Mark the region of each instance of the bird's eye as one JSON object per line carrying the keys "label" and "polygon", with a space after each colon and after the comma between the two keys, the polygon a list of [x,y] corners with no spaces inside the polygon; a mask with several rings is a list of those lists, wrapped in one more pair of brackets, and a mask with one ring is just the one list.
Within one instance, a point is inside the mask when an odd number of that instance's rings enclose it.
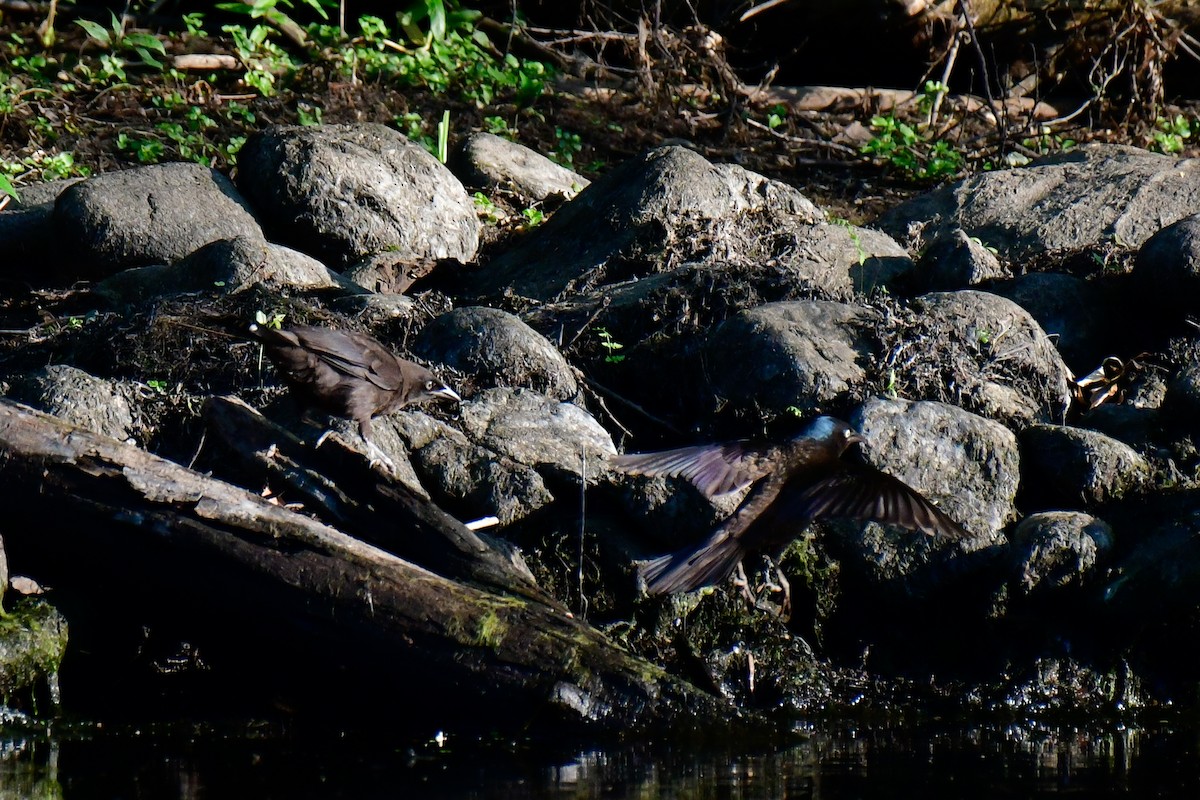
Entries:
{"label": "bird's eye", "polygon": [[425,389],[428,391],[433,391],[436,387],[436,382],[432,380],[428,380],[425,385]]}
{"label": "bird's eye", "polygon": [[853,434],[853,430],[848,428],[843,431],[843,436],[847,438],[851,437]]}

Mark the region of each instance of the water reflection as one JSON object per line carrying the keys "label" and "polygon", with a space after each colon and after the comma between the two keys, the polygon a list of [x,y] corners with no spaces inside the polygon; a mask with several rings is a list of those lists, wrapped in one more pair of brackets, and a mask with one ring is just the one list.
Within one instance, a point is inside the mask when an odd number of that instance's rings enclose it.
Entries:
{"label": "water reflection", "polygon": [[736,743],[701,746],[664,742],[556,752],[546,743],[489,743],[457,741],[392,744],[345,735],[302,736],[273,726],[246,726],[224,731],[212,727],[108,730],[95,726],[62,731],[0,729],[0,798],[189,798],[272,797],[389,798],[735,798],[809,798],[816,799],[946,797],[981,798],[1037,797],[1070,794],[1074,797],[1199,797],[1200,777],[1196,729],[1164,724],[1144,727],[1113,726],[1097,731],[1034,724],[969,726],[828,724],[806,728],[786,744],[773,747],[738,747]]}

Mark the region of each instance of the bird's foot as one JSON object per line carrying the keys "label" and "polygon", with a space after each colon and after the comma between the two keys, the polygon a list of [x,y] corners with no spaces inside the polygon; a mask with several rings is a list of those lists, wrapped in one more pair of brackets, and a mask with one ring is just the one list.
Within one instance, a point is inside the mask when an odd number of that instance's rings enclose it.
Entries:
{"label": "bird's foot", "polygon": [[[734,578],[734,585],[739,588],[748,605],[756,609],[776,616],[783,622],[789,621],[791,612],[790,597],[790,584],[782,572],[771,559],[767,558],[763,573],[764,581],[757,591],[753,588],[742,564],[738,564]],[[769,595],[782,594],[781,602],[773,602]]]}
{"label": "bird's foot", "polygon": [[733,581],[735,587],[739,588],[740,591],[747,604],[753,607],[757,607],[758,597],[751,589],[749,580],[746,574],[743,564],[739,561],[737,565]]}
{"label": "bird's foot", "polygon": [[381,467],[390,474],[397,474],[399,470],[390,457],[373,442],[368,439],[366,441],[370,468],[375,469]]}

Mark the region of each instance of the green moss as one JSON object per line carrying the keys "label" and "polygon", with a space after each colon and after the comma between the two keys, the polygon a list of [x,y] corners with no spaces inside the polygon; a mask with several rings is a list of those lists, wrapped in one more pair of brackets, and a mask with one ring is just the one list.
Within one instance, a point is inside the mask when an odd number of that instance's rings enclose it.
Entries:
{"label": "green moss", "polygon": [[474,644],[493,649],[499,648],[508,632],[509,626],[495,613],[490,611],[479,620],[475,635]]}
{"label": "green moss", "polygon": [[32,689],[58,671],[67,643],[67,626],[65,620],[53,606],[38,598],[22,598],[16,602],[8,615],[0,619],[0,696],[7,705],[16,699],[30,695]]}

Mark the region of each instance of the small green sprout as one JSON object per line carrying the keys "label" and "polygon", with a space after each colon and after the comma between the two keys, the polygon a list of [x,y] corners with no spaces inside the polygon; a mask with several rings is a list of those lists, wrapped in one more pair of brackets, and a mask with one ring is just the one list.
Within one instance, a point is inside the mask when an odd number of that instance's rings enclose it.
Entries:
{"label": "small green sprout", "polygon": [[626,356],[616,352],[624,348],[624,345],[615,340],[612,334],[605,328],[601,327],[596,329],[596,333],[600,340],[601,347],[605,349],[607,353],[604,359],[605,363],[610,363],[614,364],[619,363],[625,360]]}

